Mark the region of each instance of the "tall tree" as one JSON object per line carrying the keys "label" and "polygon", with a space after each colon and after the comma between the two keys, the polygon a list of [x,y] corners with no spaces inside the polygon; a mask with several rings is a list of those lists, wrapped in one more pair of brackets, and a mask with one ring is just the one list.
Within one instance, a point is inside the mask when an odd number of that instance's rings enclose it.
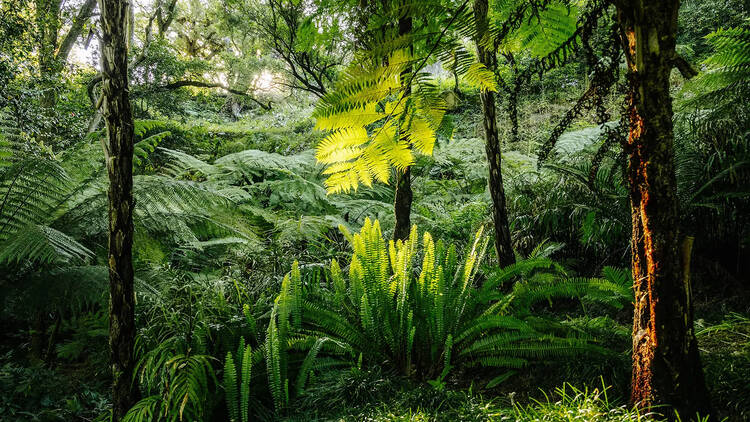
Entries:
{"label": "tall tree", "polygon": [[642,408],[665,404],[670,406],[684,418],[707,413],[710,407],[693,326],[693,317],[689,277],[689,246],[681,257],[678,227],[678,211],[674,159],[673,111],[669,88],[669,80],[672,67],[677,66],[685,73],[684,63],[675,52],[675,45],[679,0],[616,1],[622,43],[628,65],[629,91],[629,131],[625,146],[629,159],[628,173],[632,216],[632,268],[635,297],[633,333],[632,403]]}
{"label": "tall tree", "polygon": [[35,0],[35,18],[37,30],[39,70],[42,81],[47,87],[42,98],[42,107],[51,110],[55,106],[57,98],[55,93],[51,86],[51,82],[63,68],[76,41],[82,33],[85,26],[89,21],[96,5],[96,0],[85,0],[72,11],[75,16],[71,22],[68,30],[60,39],[60,30],[63,24],[62,20],[63,6],[64,2],[60,0]]}
{"label": "tall tree", "polygon": [[[413,198],[413,193],[411,183],[411,167],[407,166],[402,171],[396,170],[396,180],[394,206],[395,219],[394,236],[394,240],[404,240],[408,239],[411,227],[411,222],[410,217]],[[404,10],[398,20],[398,35],[408,37],[412,34],[413,24],[412,16],[409,11]],[[409,66],[401,74],[403,90],[404,90],[403,96],[408,97],[411,93],[411,67]],[[406,133],[401,133],[402,138]],[[410,45],[410,49],[414,48]]]}
{"label": "tall tree", "polygon": [[109,325],[109,346],[113,377],[113,421],[120,421],[137,400],[138,392],[132,377],[135,365],[133,352],[136,332],[134,314],[135,306],[134,279],[132,259],[133,227],[133,216],[132,175],[134,144],[134,128],[128,86],[128,35],[127,24],[129,4],[127,0],[100,0],[102,38],[101,42],[102,108],[107,130],[107,140],[103,143],[109,180],[109,226],[108,259],[110,286]]}
{"label": "tall tree", "polygon": [[[483,115],[483,124],[485,135],[485,146],[489,167],[489,188],[493,203],[493,208],[492,212],[495,232],[495,245],[498,261],[503,266],[513,264],[516,259],[512,248],[501,168],[502,159],[497,124],[495,98],[494,92],[488,89],[482,89],[480,93]],[[474,0],[474,17],[476,24],[476,44],[479,61],[488,69],[494,71],[497,63],[496,54],[493,48],[488,48],[487,39],[483,38],[488,33],[488,11],[489,7],[488,0]]]}

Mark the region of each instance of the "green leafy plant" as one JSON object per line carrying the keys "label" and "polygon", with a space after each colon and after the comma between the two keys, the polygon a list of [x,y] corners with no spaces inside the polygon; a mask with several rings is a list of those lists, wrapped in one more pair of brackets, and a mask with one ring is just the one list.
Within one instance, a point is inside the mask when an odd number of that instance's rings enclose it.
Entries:
{"label": "green leafy plant", "polygon": [[217,383],[211,355],[193,354],[189,349],[183,353],[179,339],[171,339],[150,350],[139,362],[138,375],[140,384],[145,387],[148,395],[139,401],[127,414],[124,420],[129,422],[152,421],[159,415],[168,421],[199,420],[205,418],[210,411],[209,398],[213,396]]}
{"label": "green leafy plant", "polygon": [[[480,231],[461,260],[454,248],[433,240],[428,233],[424,234],[420,251],[416,226],[406,242],[385,242],[378,222],[367,220],[360,233],[352,234],[342,229],[354,249],[347,276],[336,261],[331,262],[329,284],[303,284],[296,264],[284,280],[268,331],[267,356],[272,387],[282,399],[288,385],[282,370],[289,351],[299,348],[323,357],[353,362],[358,359],[365,365],[384,365],[402,374],[420,379],[434,379],[438,386],[453,368],[478,366],[519,369],[536,360],[601,351],[586,338],[564,333],[557,324],[532,316],[531,305],[558,297],[582,297],[595,291],[619,290],[619,286],[603,279],[568,278],[555,263],[545,258],[528,260],[497,271],[480,285],[477,279],[477,271],[487,244]],[[510,292],[504,292],[501,285],[516,281]],[[290,339],[288,348],[280,347],[281,340]]]}
{"label": "green leafy plant", "polygon": [[223,381],[226,401],[231,422],[248,422],[249,408],[250,384],[252,369],[252,349],[250,345],[246,345],[242,337],[234,358],[232,352],[228,352],[225,359]]}

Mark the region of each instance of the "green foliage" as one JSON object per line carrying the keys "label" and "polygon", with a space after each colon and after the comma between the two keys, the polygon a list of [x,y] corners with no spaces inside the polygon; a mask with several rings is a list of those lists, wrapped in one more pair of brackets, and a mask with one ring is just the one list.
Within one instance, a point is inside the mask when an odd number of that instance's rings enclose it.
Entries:
{"label": "green foliage", "polygon": [[721,321],[713,324],[703,320],[696,321],[696,333],[700,346],[705,351],[702,355],[708,385],[719,417],[728,417],[732,420],[741,420],[750,416],[750,405],[748,397],[750,392],[750,387],[743,380],[750,376],[750,320],[748,316],[732,312],[722,317]]}
{"label": "green foliage", "polygon": [[134,145],[134,165],[141,165],[144,159],[148,158],[150,154],[154,152],[159,143],[166,137],[170,136],[171,132],[163,129],[164,125],[163,122],[154,120],[152,121],[137,120],[134,126],[134,134],[136,138]]}
{"label": "green foliage", "polygon": [[257,150],[248,150],[226,155],[210,163],[179,151],[162,149],[172,160],[168,171],[176,177],[198,180],[197,184],[208,190],[221,192],[234,202],[248,219],[258,226],[266,241],[278,242],[286,247],[305,242],[316,242],[333,231],[341,224],[359,224],[368,213],[382,213],[390,208],[390,191],[372,191],[365,195],[344,195],[333,198],[327,196],[320,173],[320,168],[316,166],[311,151],[307,150],[300,153],[286,156]]}
{"label": "green foliage", "polygon": [[[702,108],[708,106],[711,114],[708,118],[704,120],[706,125],[718,125],[705,128],[714,131],[732,127],[731,122],[724,122],[727,115],[733,116],[735,120],[745,115],[743,108],[732,107],[733,100],[747,96],[747,86],[750,79],[750,72],[747,67],[750,62],[750,30],[745,26],[718,30],[708,35],[706,39],[713,50],[712,54],[703,61],[707,69],[696,80],[691,82],[693,97],[688,100],[687,105]],[[747,122],[747,118],[743,118],[740,123]]]}
{"label": "green foliage", "polygon": [[[127,414],[130,421],[319,419],[354,420],[638,420],[636,414],[608,400],[608,391],[564,387],[537,401],[526,398],[563,380],[586,383],[603,375],[618,393],[628,388],[630,272],[610,266],[629,263],[630,216],[622,152],[617,146],[591,165],[605,134],[622,129],[585,113],[570,121],[576,129],[561,135],[549,162],[539,169],[533,152],[552,130],[551,123],[611,57],[596,57],[608,29],[591,23],[613,24],[608,1],[490,1],[489,30],[477,35],[471,2],[425,0],[367,3],[306,0],[175,2],[175,16],[166,16],[171,2],[158,2],[135,11],[130,82],[135,125],[134,197],[138,383],[144,398]],[[107,182],[99,136],[83,136],[93,112],[85,87],[97,72],[82,63],[66,63],[57,75],[38,76],[39,31],[33,1],[11,0],[0,6],[0,324],[10,333],[0,347],[0,421],[107,419],[109,374],[107,346]],[[748,203],[749,158],[747,98],[748,38],[745,7],[737,1],[682,1],[678,52],[692,63],[703,59],[701,76],[686,83],[675,119],[675,164],[681,213],[680,232],[697,237],[693,272],[698,316],[703,316],[707,296],[712,310],[735,306],[725,293],[741,291],[750,214]],[[509,109],[513,90],[522,122],[518,137],[503,150],[503,166],[514,247],[524,258],[512,267],[494,268],[482,259],[487,240],[475,233],[492,221],[478,91],[499,91],[499,106]],[[696,326],[708,382],[720,417],[747,417],[748,319],[738,312],[713,325],[699,320]],[[399,242],[386,242],[392,222],[392,174],[410,167],[415,191],[411,218],[430,233]],[[478,63],[469,45],[476,41],[500,52],[495,72]],[[171,90],[179,80],[219,81],[233,90],[187,87]],[[62,5],[62,31],[71,27],[79,1]],[[514,130],[511,117],[498,114],[501,139]],[[414,23],[410,34],[396,34],[398,19],[408,17]],[[45,366],[36,363],[30,345],[40,342]],[[314,98],[286,89],[288,84],[322,97],[313,110]],[[617,111],[621,98],[616,92],[604,108]],[[40,104],[50,93],[57,103],[51,111]],[[271,99],[274,110],[259,111],[257,102]],[[88,44],[79,38],[76,52]]]}
{"label": "green foliage", "polygon": [[172,340],[163,343],[147,353],[140,361],[138,367],[138,381],[149,394],[136,404],[128,413],[125,420],[130,421],[147,421],[159,414],[168,421],[199,420],[204,419],[209,411],[210,398],[217,382],[213,366],[213,358],[207,355],[191,354],[190,350],[185,353],[179,353],[179,342]]}
{"label": "green foliage", "polygon": [[[57,160],[38,150],[27,151],[23,145],[7,135],[0,139],[0,212],[0,264],[6,263],[33,262],[41,263],[80,262],[89,259],[94,253],[66,234],[47,225],[59,210],[61,203],[66,201],[72,187],[72,180]],[[6,132],[0,125],[0,133]]]}
{"label": "green foliage", "polygon": [[712,52],[708,40],[704,37],[719,28],[741,26],[748,18],[749,9],[741,0],[686,0],[681,3],[678,19],[677,40],[677,51],[692,63],[702,60]]}
{"label": "green foliage", "polygon": [[536,400],[528,405],[516,405],[512,417],[519,421],[536,421],[540,420],[551,421],[589,421],[593,420],[619,422],[642,420],[641,416],[634,409],[630,409],[625,406],[619,406],[614,402],[610,402],[607,392],[608,388],[604,387],[590,390],[588,388],[580,389],[565,383],[562,387],[557,388],[551,396],[545,395],[544,400]]}
{"label": "green foliage", "polygon": [[[63,330],[69,328],[72,332],[71,338],[67,341],[63,342],[57,346],[56,351],[58,357],[70,361],[80,360],[84,356],[94,359],[99,359],[105,364],[107,360],[105,357],[109,351],[105,348],[100,346],[105,344],[109,335],[108,322],[108,315],[100,310],[99,312],[75,316],[69,321],[65,321]],[[101,345],[98,347],[93,345]]]}
{"label": "green foliage", "polygon": [[[516,30],[506,36],[502,39],[500,48],[506,52],[515,52],[526,51],[536,57],[544,57],[558,49],[561,45],[565,44],[568,40],[577,31],[577,7],[571,6],[570,2],[560,1],[552,1],[533,15],[535,11],[530,9],[526,12],[531,15],[521,23]],[[495,7],[498,13],[494,18],[496,25],[501,25],[515,18],[513,14],[517,12],[518,8],[524,6],[523,1],[506,1],[498,3]]]}
{"label": "green foliage", "polygon": [[0,422],[21,422],[79,420],[95,420],[111,408],[106,384],[94,379],[72,379],[69,375],[41,365],[21,365],[19,357],[8,352],[0,355]]}
{"label": "green foliage", "polygon": [[[622,404],[609,387],[576,387],[567,383],[550,392],[538,391],[535,398],[531,398],[527,405],[524,398],[518,398],[516,392],[510,392],[507,396],[491,397],[480,392],[476,389],[439,391],[425,385],[394,384],[370,375],[371,380],[382,385],[385,381],[387,395],[377,397],[372,401],[342,407],[339,400],[334,405],[317,407],[319,414],[305,407],[284,421],[292,421],[301,419],[355,421],[359,420],[380,421],[415,421],[498,420],[510,420],[522,422],[555,421],[588,421],[623,422],[657,420],[654,414],[646,416]],[[347,380],[353,375],[345,373],[337,376]]]}
{"label": "green foliage", "polygon": [[342,75],[334,92],[321,99],[314,114],[318,129],[332,132],[317,145],[316,160],[328,166],[324,173],[328,175],[326,182],[327,190],[332,193],[347,192],[357,189],[360,184],[370,187],[374,181],[388,183],[391,167],[401,171],[414,164],[413,151],[428,155],[432,153],[437,132],[441,125],[445,108],[444,101],[424,74],[413,74],[410,70],[418,61],[406,48],[400,48],[387,53],[388,58],[385,66],[367,67],[368,61],[354,65]]}
{"label": "green foliage", "polygon": [[223,380],[224,392],[230,419],[230,421],[237,422],[248,422],[249,418],[250,385],[251,379],[253,359],[252,349],[250,345],[245,345],[244,338],[241,338],[237,351],[234,358],[231,351],[227,353],[225,360]]}
{"label": "green foliage", "polygon": [[[532,361],[586,352],[595,353],[598,349],[583,338],[572,336],[558,337],[542,322],[531,317],[530,305],[557,297],[581,297],[587,294],[606,296],[605,290],[623,291],[621,287],[603,279],[579,279],[566,277],[564,273],[548,271],[555,267],[553,262],[542,258],[522,262],[498,271],[480,286],[475,285],[474,277],[487,245],[480,232],[463,259],[459,261],[455,248],[433,242],[429,234],[424,234],[421,265],[417,267],[418,238],[415,226],[408,241],[385,244],[378,224],[367,220],[361,232],[353,235],[343,230],[354,250],[346,277],[336,261],[331,262],[329,283],[325,288],[314,285],[302,285],[297,266],[285,278],[274,311],[268,337],[272,362],[268,368],[278,373],[286,358],[280,340],[296,337],[307,345],[307,350],[318,352],[309,336],[332,341],[328,348],[323,349],[325,355],[339,358],[359,358],[366,365],[385,365],[402,374],[423,379],[443,380],[453,367],[485,366],[490,367],[521,368]],[[283,394],[284,377],[272,374],[275,394]],[[510,293],[501,293],[500,285],[519,278]]]}

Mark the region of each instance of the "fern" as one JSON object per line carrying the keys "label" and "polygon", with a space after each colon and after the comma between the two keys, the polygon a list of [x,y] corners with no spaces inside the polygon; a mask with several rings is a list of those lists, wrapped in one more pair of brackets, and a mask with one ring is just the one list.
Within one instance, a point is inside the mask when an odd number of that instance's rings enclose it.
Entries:
{"label": "fern", "polygon": [[240,407],[238,403],[238,400],[241,396],[238,390],[237,371],[231,352],[228,352],[225,359],[224,370],[224,390],[230,421],[235,422],[240,422]]}
{"label": "fern", "polygon": [[[361,232],[353,234],[342,228],[354,251],[346,278],[335,260],[331,265],[330,274],[333,292],[321,291],[316,283],[301,290],[300,272],[293,270],[285,279],[274,309],[267,346],[276,353],[278,340],[296,331],[306,339],[298,344],[308,351],[297,379],[298,394],[304,386],[311,360],[321,355],[339,359],[358,356],[367,364],[388,365],[404,374],[440,383],[452,368],[460,366],[500,366],[508,368],[520,368],[535,360],[600,350],[585,338],[562,337],[530,317],[530,305],[557,297],[569,297],[607,300],[612,291],[622,295],[623,275],[607,269],[613,280],[570,278],[558,265],[546,258],[537,258],[500,270],[480,287],[475,286],[473,280],[486,248],[486,241],[479,232],[462,261],[457,261],[455,249],[434,241],[426,232],[420,243],[415,226],[408,240],[385,243],[377,221],[366,220]],[[293,295],[305,295],[301,310],[301,331],[281,322],[287,320],[294,302]],[[280,394],[284,385],[277,357],[268,367],[276,395]],[[516,281],[512,292],[503,295],[496,287],[510,280]],[[422,253],[419,275],[413,273],[420,249]],[[332,342],[335,347],[326,349],[325,345]],[[317,340],[307,339],[312,334]]]}
{"label": "fern", "polygon": [[158,405],[161,409],[161,417],[169,421],[200,420],[206,416],[208,410],[206,405],[210,402],[206,399],[213,394],[214,387],[218,384],[213,367],[213,358],[207,355],[199,354],[191,354],[189,349],[183,353],[184,346],[176,336],[147,352],[138,362],[136,375],[139,379],[141,385],[145,387],[149,395],[137,403],[128,413],[128,417],[141,418],[150,413],[149,409]]}
{"label": "fern", "polygon": [[[342,74],[334,90],[321,99],[315,110],[316,128],[330,132],[318,145],[315,158],[326,167],[326,187],[329,193],[345,193],[357,190],[360,185],[370,187],[376,182],[388,184],[392,168],[402,172],[415,162],[415,153],[431,155],[446,107],[445,102],[422,69],[431,53],[435,52],[443,37],[443,33],[439,34],[428,48],[427,56],[416,56],[411,46],[428,38],[421,38],[418,33],[394,35],[391,31],[385,31],[385,37],[377,37],[367,53],[362,52]],[[397,16],[408,16],[412,13],[428,13],[441,7],[436,3],[420,4],[419,8],[407,1]],[[481,73],[483,82],[487,79],[485,74]],[[449,22],[456,20],[454,15]]]}
{"label": "fern", "polygon": [[152,395],[139,400],[127,413],[122,420],[125,422],[149,422],[160,419],[161,415],[162,397],[159,395]]}
{"label": "fern", "polygon": [[30,225],[16,230],[11,238],[2,243],[2,249],[0,249],[0,264],[6,263],[19,263],[23,261],[29,261],[46,264],[51,263],[65,263],[88,260],[93,256],[93,252],[69,236],[50,227],[39,225]]}
{"label": "fern", "polygon": [[251,345],[244,345],[244,337],[241,341],[237,354],[238,360],[238,364],[236,364],[231,352],[227,353],[224,366],[224,393],[231,422],[248,422],[249,418],[250,381],[251,379],[253,359]]}

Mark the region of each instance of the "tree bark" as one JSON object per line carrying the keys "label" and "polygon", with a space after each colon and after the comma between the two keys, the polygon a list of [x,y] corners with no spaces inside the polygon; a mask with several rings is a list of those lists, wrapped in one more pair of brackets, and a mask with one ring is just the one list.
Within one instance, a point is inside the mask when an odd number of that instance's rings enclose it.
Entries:
{"label": "tree bark", "polygon": [[127,37],[128,2],[124,0],[100,0],[102,38],[101,42],[103,115],[106,123],[108,140],[104,145],[109,183],[109,226],[108,259],[110,286],[109,327],[109,345],[113,376],[113,421],[120,421],[137,400],[138,391],[134,383],[133,374],[135,364],[133,353],[136,332],[134,316],[135,306],[134,281],[132,259],[133,225],[132,169],[134,136],[134,128],[128,86]]}
{"label": "tree bark", "polygon": [[[411,227],[410,216],[413,197],[413,193],[411,185],[411,172],[409,166],[402,172],[397,171],[394,207],[395,217],[394,240],[403,240],[408,239]],[[399,17],[398,24],[398,31],[399,35],[406,35],[412,33],[412,18],[408,10],[403,16]],[[401,76],[405,99],[411,94],[410,80],[411,68],[405,70]]]}
{"label": "tree bark", "polygon": [[[483,89],[480,93],[483,113],[483,123],[486,142],[485,146],[489,167],[489,188],[493,203],[494,238],[498,261],[501,266],[506,266],[515,263],[515,257],[512,247],[506,206],[506,202],[501,169],[502,158],[497,126],[495,96],[494,92]],[[489,70],[494,70],[496,66],[496,59],[495,52],[487,49],[480,38],[488,31],[488,0],[474,0],[474,11],[478,37],[476,44],[479,59]]]}
{"label": "tree bark", "polygon": [[629,71],[629,134],[624,146],[629,155],[629,177],[632,223],[632,268],[635,298],[633,333],[632,404],[646,410],[655,405],[666,405],[679,413],[683,420],[694,417],[698,411],[705,416],[711,409],[700,361],[694,329],[689,279],[683,274],[678,229],[678,207],[674,164],[672,106],[669,90],[669,79],[675,54],[675,38],[679,0],[649,1],[638,0],[618,5],[618,18]]}
{"label": "tree bark", "polygon": [[408,166],[403,172],[397,172],[394,207],[395,213],[395,219],[394,240],[404,240],[409,237],[411,225],[410,220],[410,216],[413,194],[411,184],[411,170]]}

